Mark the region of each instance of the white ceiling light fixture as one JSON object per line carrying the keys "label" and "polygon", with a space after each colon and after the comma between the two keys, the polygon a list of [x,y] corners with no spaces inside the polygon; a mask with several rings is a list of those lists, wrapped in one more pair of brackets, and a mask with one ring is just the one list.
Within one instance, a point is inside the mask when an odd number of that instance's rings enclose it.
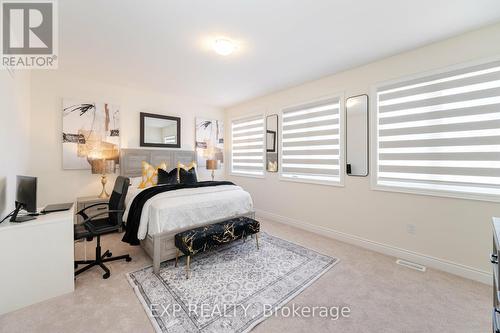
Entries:
{"label": "white ceiling light fixture", "polygon": [[223,56],[227,56],[233,53],[237,48],[237,46],[235,42],[229,39],[225,38],[217,38],[213,43],[213,50],[218,54]]}
{"label": "white ceiling light fixture", "polygon": [[[98,80],[105,76],[112,78],[110,83],[189,97],[204,104],[223,108],[233,106],[252,99],[366,64],[476,29],[485,28],[472,34],[481,42],[481,36],[494,36],[498,26],[484,27],[500,20],[500,0],[452,1],[441,1],[437,3],[453,3],[453,6],[436,6],[436,0],[404,1],[385,0],[364,2],[364,10],[360,11],[356,1],[294,1],[294,6],[283,6],[284,1],[255,0],[251,1],[198,1],[194,12],[190,1],[150,1],[151,6],[137,6],[137,1],[58,1],[60,24],[66,28],[59,38],[60,45],[64,45],[64,61],[59,65],[70,71]],[[214,51],[214,41],[219,38],[229,39],[237,45],[232,55],[222,56]],[[356,16],[361,24],[353,25],[347,33],[329,33],[346,30],[344,20],[331,20],[332,11]],[[431,110],[415,109],[384,112],[385,120],[400,114],[422,114]],[[500,102],[499,96],[470,101],[489,107]],[[89,34],[93,36],[94,42],[102,47],[89,49],[85,42]],[[136,13],[136,24],[128,25],[121,24],[130,20],[130,13]],[[126,38],[117,38],[112,32],[120,30]],[[301,28],[297,30],[297,17],[304,18]],[[82,13],[92,13],[92,20],[88,20]],[[456,45],[461,47],[463,38],[458,37]],[[149,61],[138,61],[146,54]],[[151,24],[152,20],[162,21],[162,24]],[[459,106],[439,105],[445,109]],[[108,12],[114,12],[113,21],[109,17]],[[426,29],[422,29],[422,20],[426,21]],[[472,82],[480,76],[470,76]],[[279,12],[279,25],[275,14]],[[389,33],[393,38],[387,40]],[[377,29],[366,29],[373,26]]]}

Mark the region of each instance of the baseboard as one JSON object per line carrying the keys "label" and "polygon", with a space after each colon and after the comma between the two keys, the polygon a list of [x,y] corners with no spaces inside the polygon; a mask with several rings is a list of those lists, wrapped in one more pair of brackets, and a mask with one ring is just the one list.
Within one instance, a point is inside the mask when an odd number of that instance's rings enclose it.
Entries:
{"label": "baseboard", "polygon": [[315,233],[327,237],[358,246],[387,255],[411,261],[428,267],[446,272],[469,279],[477,281],[485,284],[492,285],[492,273],[454,262],[430,256],[374,241],[328,228],[307,223],[291,218],[257,209],[256,215],[269,220],[293,226],[303,230]]}

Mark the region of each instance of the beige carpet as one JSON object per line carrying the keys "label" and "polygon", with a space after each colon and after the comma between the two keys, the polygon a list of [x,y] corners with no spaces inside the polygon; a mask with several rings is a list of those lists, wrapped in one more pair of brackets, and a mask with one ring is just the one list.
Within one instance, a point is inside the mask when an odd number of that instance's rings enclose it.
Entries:
{"label": "beige carpet", "polygon": [[[489,286],[433,270],[422,273],[395,265],[393,258],[273,222],[263,222],[263,229],[267,232],[337,258],[342,261],[290,302],[300,306],[350,306],[351,316],[336,321],[322,318],[288,318],[272,317],[257,326],[253,332],[447,332],[490,332],[491,290]],[[150,265],[151,261],[139,247],[130,247],[120,241],[122,235],[114,234],[103,238],[103,248],[110,248],[115,255],[129,252],[133,258],[132,263],[116,262],[109,265],[112,275],[108,280],[103,280],[99,269],[95,268],[76,278],[76,289],[74,293],[62,296],[4,315],[0,317],[0,332],[154,332],[150,322],[127,280],[124,273]],[[79,243],[76,248],[78,259],[83,257],[83,243]],[[87,244],[87,254],[93,255],[94,242]]]}

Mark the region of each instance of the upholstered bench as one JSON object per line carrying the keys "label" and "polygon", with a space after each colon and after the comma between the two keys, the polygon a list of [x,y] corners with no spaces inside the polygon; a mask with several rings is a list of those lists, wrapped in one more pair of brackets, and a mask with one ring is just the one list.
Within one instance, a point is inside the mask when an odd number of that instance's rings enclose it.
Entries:
{"label": "upholstered bench", "polygon": [[190,262],[191,255],[213,249],[223,244],[229,243],[235,240],[244,239],[249,235],[255,234],[257,249],[259,248],[258,239],[258,234],[260,230],[260,223],[252,218],[244,217],[236,217],[225,221],[181,232],[175,235],[175,245],[177,248],[175,267],[177,267],[178,259],[180,251],[187,256],[186,271],[186,278],[189,278]]}

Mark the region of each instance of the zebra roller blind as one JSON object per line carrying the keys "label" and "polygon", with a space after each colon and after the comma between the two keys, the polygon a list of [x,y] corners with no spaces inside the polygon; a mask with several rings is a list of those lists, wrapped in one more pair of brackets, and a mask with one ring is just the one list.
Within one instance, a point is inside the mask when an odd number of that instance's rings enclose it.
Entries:
{"label": "zebra roller blind", "polygon": [[281,176],[286,179],[296,179],[324,183],[340,183],[341,168],[340,163],[341,141],[340,132],[340,99],[336,97],[319,102],[285,109],[282,113],[282,158],[282,169]]}
{"label": "zebra roller blind", "polygon": [[232,163],[231,162],[232,173],[246,175],[260,176],[264,174],[264,120],[262,115],[241,119],[233,120],[231,124],[232,142],[232,147],[231,151]]}
{"label": "zebra roller blind", "polygon": [[497,61],[380,87],[377,90],[377,129],[376,184],[385,187],[408,189],[430,194],[451,194],[482,199],[498,199],[500,192],[500,61]]}

